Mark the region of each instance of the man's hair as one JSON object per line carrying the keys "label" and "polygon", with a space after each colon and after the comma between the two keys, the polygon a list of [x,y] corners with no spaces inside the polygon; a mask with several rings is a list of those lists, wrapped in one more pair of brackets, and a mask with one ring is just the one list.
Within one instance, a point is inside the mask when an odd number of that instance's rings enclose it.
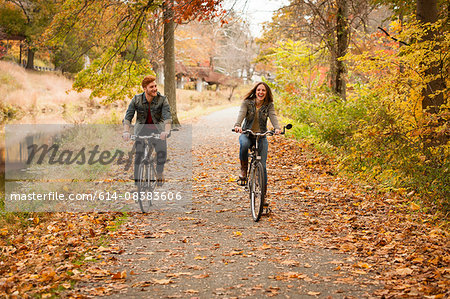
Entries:
{"label": "man's hair", "polygon": [[142,87],[145,88],[147,87],[147,85],[155,81],[157,79],[153,76],[149,75],[150,76],[146,76],[143,80],[142,83]]}

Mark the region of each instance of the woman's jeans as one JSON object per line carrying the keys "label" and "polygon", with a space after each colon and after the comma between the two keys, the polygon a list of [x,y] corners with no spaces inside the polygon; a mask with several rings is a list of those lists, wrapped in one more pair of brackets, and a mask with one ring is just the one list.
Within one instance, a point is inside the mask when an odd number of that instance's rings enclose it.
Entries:
{"label": "woman's jeans", "polygon": [[[244,161],[248,161],[248,152],[252,145],[255,145],[256,141],[256,137],[250,137],[245,134],[241,134],[239,138],[240,148],[239,156],[240,160]],[[261,162],[263,166],[264,173],[264,177],[266,185],[267,187],[267,176],[266,163],[268,151],[268,141],[266,137],[264,137],[259,139],[259,146],[260,150],[259,153],[261,157]]]}

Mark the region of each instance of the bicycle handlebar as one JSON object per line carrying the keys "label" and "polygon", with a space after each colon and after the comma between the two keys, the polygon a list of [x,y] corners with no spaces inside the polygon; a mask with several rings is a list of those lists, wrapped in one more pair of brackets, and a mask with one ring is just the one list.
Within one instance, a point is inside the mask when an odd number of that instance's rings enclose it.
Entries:
{"label": "bicycle handlebar", "polygon": [[149,135],[131,135],[131,140],[142,139],[160,139],[160,134],[151,133],[153,134]]}
{"label": "bicycle handlebar", "polygon": [[[267,131],[263,133],[256,133],[251,130],[245,130],[241,132],[243,133],[241,134],[250,133],[251,135],[258,136],[267,136],[265,135],[271,136],[275,134],[274,130]],[[235,132],[235,129],[232,129],[233,132]]]}
{"label": "bicycle handlebar", "polygon": [[[273,130],[267,131],[263,133],[255,133],[251,130],[245,130],[241,132],[243,133],[241,134],[249,133],[255,136],[267,136],[265,135],[271,136],[275,134],[275,131]],[[291,129],[292,128],[292,124],[286,124],[288,125],[284,126],[282,132],[279,134],[285,134],[285,130],[287,129]],[[235,132],[235,130],[233,127],[232,131]]]}

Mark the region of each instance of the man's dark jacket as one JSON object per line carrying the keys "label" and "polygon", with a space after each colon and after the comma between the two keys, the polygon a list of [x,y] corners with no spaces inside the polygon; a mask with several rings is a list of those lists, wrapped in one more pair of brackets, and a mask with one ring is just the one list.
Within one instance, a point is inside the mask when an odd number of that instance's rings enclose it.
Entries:
{"label": "man's dark jacket", "polygon": [[167,98],[158,92],[151,102],[149,103],[143,93],[135,95],[131,101],[125,114],[125,119],[124,117],[123,123],[130,126],[136,112],[137,115],[136,124],[134,130],[134,134],[138,134],[143,127],[146,123],[147,118],[150,104],[151,117],[153,122],[157,126],[160,131],[164,130],[163,124],[169,124],[172,122],[172,118],[169,104]]}

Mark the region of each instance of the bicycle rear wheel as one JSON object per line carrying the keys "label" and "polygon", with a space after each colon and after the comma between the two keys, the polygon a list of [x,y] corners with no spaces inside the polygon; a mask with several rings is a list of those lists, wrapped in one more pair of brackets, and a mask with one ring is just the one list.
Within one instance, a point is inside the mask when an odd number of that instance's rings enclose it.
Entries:
{"label": "bicycle rear wheel", "polygon": [[149,196],[147,192],[151,192],[151,184],[150,177],[151,169],[150,171],[151,166],[148,162],[144,161],[139,165],[139,169],[138,190],[138,201],[140,208],[143,213],[147,213],[149,211],[150,207],[152,204],[151,199],[151,195]]}
{"label": "bicycle rear wheel", "polygon": [[252,164],[249,177],[249,194],[251,207],[252,217],[255,222],[259,221],[262,214],[264,205],[265,185],[263,166],[262,166],[261,162],[257,162],[254,164]]}

